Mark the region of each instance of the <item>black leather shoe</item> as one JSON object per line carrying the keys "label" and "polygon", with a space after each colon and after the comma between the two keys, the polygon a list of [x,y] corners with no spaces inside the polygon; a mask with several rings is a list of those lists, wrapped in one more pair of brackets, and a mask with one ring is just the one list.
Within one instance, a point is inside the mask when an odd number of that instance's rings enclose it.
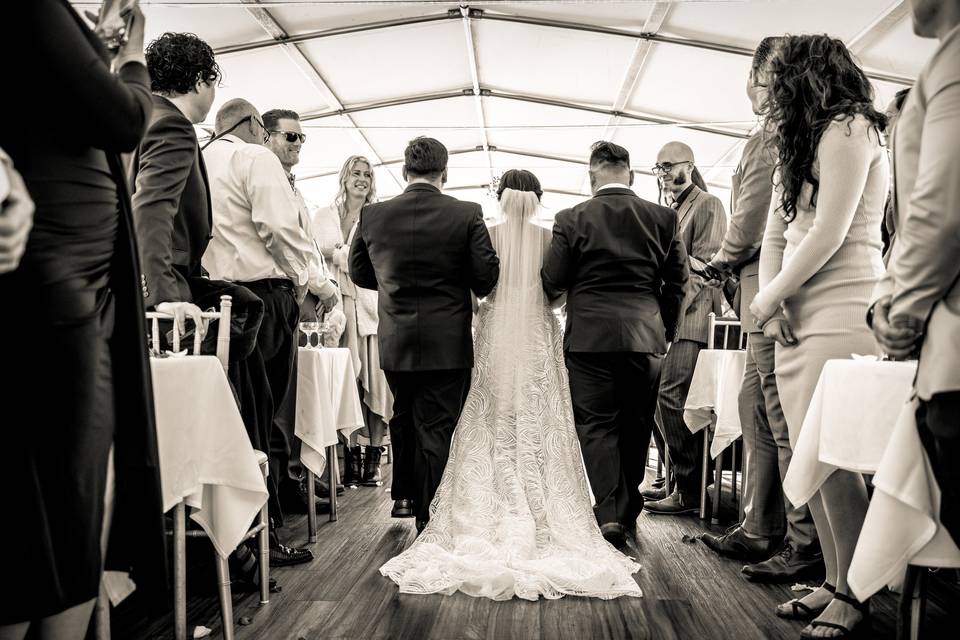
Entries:
{"label": "black leather shoe", "polygon": [[278,544],[270,547],[269,554],[269,562],[271,567],[278,567],[295,565],[309,562],[313,560],[313,553],[308,549],[301,549],[290,547],[282,544]]}
{"label": "black leather shoe", "polygon": [[650,502],[644,504],[644,510],[654,514],[663,515],[679,515],[699,512],[699,498],[685,498],[679,491],[675,491],[664,499],[658,501]]}
{"label": "black leather shoe", "polygon": [[747,536],[739,524],[727,530],[723,535],[717,536],[710,534],[701,535],[701,541],[709,548],[720,555],[750,562],[759,562],[770,558],[777,548],[777,544],[782,544],[782,540],[767,538],[755,538]]}
{"label": "black leather shoe", "polygon": [[652,486],[649,488],[642,490],[640,493],[643,498],[648,501],[659,501],[665,499],[667,496],[665,487],[662,484],[660,487]]}
{"label": "black leather shoe", "polygon": [[421,520],[417,519],[415,522],[416,530],[418,535],[423,532],[427,525],[428,521],[426,520]]}
{"label": "black leather shoe", "polygon": [[620,549],[626,546],[626,530],[624,526],[617,522],[611,522],[600,525],[600,531],[604,538],[611,544],[618,549]]}
{"label": "black leather shoe", "polygon": [[[329,482],[324,478],[314,475],[314,481],[315,493],[319,496],[329,496],[330,491],[329,488]],[[345,489],[344,485],[337,483],[337,495],[341,495],[344,493]]]}
{"label": "black leather shoe", "polygon": [[755,582],[776,583],[793,582],[797,580],[808,578],[822,578],[825,573],[825,569],[821,553],[803,553],[796,550],[791,544],[787,543],[776,555],[763,562],[747,565],[742,568],[741,572],[747,580]]}
{"label": "black leather shoe", "polygon": [[[301,484],[296,490],[284,491],[280,492],[281,507],[285,513],[292,513],[307,514],[308,497],[305,485]],[[329,513],[330,509],[330,502],[328,497],[324,497],[317,495],[314,499],[314,507],[316,514]]]}
{"label": "black leather shoe", "polygon": [[412,500],[408,499],[399,499],[394,501],[394,505],[391,512],[391,517],[398,518],[409,518],[414,517],[413,504]]}

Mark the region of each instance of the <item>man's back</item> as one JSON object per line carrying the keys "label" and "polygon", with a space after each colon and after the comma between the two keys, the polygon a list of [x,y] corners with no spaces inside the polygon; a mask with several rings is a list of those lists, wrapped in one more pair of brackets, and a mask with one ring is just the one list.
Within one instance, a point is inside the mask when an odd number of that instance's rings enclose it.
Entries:
{"label": "man's back", "polygon": [[492,248],[479,205],[457,200],[426,184],[413,184],[401,195],[389,201],[364,207],[350,258],[351,277],[358,286],[379,290],[381,361],[384,370],[405,371],[469,368],[473,363],[471,328],[472,309],[470,291],[481,297],[487,295],[496,283],[499,272],[499,262]]}
{"label": "man's back", "polygon": [[679,238],[676,214],[672,210],[644,201],[627,188],[604,188],[592,199],[556,214],[554,236],[543,270],[544,285],[550,298],[567,291],[567,324],[564,340],[564,350],[575,352],[624,352],[663,353],[673,337],[683,297],[683,285],[688,276],[686,253]]}

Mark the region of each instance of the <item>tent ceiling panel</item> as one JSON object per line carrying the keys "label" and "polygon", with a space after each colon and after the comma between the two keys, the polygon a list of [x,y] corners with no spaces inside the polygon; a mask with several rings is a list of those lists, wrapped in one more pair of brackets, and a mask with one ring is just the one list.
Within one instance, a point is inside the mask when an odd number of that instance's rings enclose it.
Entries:
{"label": "tent ceiling panel", "polygon": [[214,48],[231,45],[236,43],[260,40],[264,37],[263,30],[255,20],[245,11],[233,9],[201,8],[193,8],[186,10],[178,7],[141,3],[145,17],[145,42],[149,42],[166,31],[195,33]]}
{"label": "tent ceiling panel", "polygon": [[[409,104],[355,113],[352,117],[379,154],[385,159],[401,157],[409,140],[421,135],[433,137],[443,142],[448,149],[473,148],[482,144],[471,97],[458,97],[439,101]],[[328,118],[311,121],[319,127],[327,126]]]}
{"label": "tent ceiling panel", "polygon": [[366,155],[366,149],[355,135],[349,132],[350,123],[346,119],[338,116],[322,120],[328,128],[320,129],[313,126],[311,122],[302,123],[302,128],[308,137],[301,150],[300,161],[294,172],[301,177],[315,175],[319,173],[338,172],[345,159],[352,155]]}
{"label": "tent ceiling panel", "polygon": [[548,154],[565,156],[587,154],[590,145],[598,139],[607,123],[607,116],[558,107],[498,98],[484,98],[484,109],[487,119],[490,145],[508,148],[532,149]]}
{"label": "tent ceiling panel", "polygon": [[850,39],[891,4],[894,0],[805,0],[801,2],[794,0],[772,0],[763,2],[682,2],[674,4],[668,21],[663,26],[662,33],[691,38],[707,39],[712,41],[752,48],[765,36],[785,34],[827,33],[845,40]]}
{"label": "tent ceiling panel", "polygon": [[625,70],[635,48],[635,41],[625,38],[613,38],[596,33],[578,32],[502,22],[486,21],[482,19],[474,22],[477,35],[480,81],[484,87],[506,91],[529,92],[533,87],[538,95],[570,99],[574,94],[578,102],[609,106],[619,90]]}
{"label": "tent ceiling panel", "polygon": [[731,123],[720,125],[725,128],[748,130],[755,121],[745,90],[751,62],[749,58],[738,56],[717,54],[712,51],[658,44],[653,47],[627,106],[628,110],[648,113],[697,122]]}
{"label": "tent ceiling panel", "polygon": [[896,73],[912,76],[917,75],[924,64],[932,55],[938,46],[938,41],[934,39],[921,39],[914,35],[911,18],[907,16],[888,32],[871,43],[858,56],[863,63],[872,68],[884,69]]}
{"label": "tent ceiling panel", "polygon": [[289,108],[301,113],[324,110],[329,107],[320,92],[281,47],[220,57],[218,61],[222,72],[221,86],[217,89],[216,98],[206,121],[212,123],[215,115],[220,106],[231,98],[246,98],[262,112],[274,108]]}
{"label": "tent ceiling panel", "polygon": [[[404,6],[390,6],[379,2],[368,6],[349,4],[332,4],[295,7],[297,6],[284,6],[268,7],[270,11],[291,36],[325,30],[349,27],[390,20],[422,16],[428,7],[405,4]],[[441,12],[442,8],[436,7],[435,12]]]}
{"label": "tent ceiling panel", "polygon": [[[344,104],[370,102],[398,96],[433,92],[471,85],[471,78],[461,22],[447,21],[421,25],[414,25],[314,40],[302,44],[301,47],[318,69],[333,91]],[[428,71],[422,68],[424,61],[429,61]]]}
{"label": "tent ceiling panel", "polygon": [[518,2],[499,4],[480,2],[470,3],[471,7],[483,8],[490,13],[520,15],[537,18],[581,23],[600,26],[615,26],[620,29],[641,31],[655,2],[622,2],[549,4],[536,2]]}

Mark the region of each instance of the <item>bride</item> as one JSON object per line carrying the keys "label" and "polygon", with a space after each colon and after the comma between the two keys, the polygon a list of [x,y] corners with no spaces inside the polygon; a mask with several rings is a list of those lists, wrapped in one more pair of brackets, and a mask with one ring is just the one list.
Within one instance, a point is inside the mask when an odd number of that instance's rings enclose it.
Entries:
{"label": "bride", "polygon": [[463,593],[495,600],[553,598],[574,595],[607,599],[643,595],[632,575],[640,566],[614,548],[602,536],[593,513],[573,417],[559,325],[544,297],[539,272],[551,233],[534,223],[542,192],[537,178],[529,171],[510,170],[501,177],[498,194],[503,221],[489,229],[501,263],[501,275],[496,290],[480,304],[475,339],[476,362],[470,391],[453,438],[448,463],[430,510],[430,522],[413,544],[381,567],[380,572],[397,583],[402,593]]}

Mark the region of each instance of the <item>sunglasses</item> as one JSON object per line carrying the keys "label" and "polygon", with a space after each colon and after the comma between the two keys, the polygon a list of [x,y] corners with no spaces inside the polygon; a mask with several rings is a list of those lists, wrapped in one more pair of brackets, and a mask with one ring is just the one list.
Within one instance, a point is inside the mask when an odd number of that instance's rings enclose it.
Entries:
{"label": "sunglasses", "polygon": [[224,131],[210,138],[210,140],[199,149],[202,151],[209,146],[215,141],[230,133],[239,127],[244,123],[248,121],[252,121],[259,125],[261,129],[264,133],[262,141],[263,145],[267,143],[269,139],[269,134],[266,133],[265,127],[261,121],[252,115],[247,115],[231,127]]}
{"label": "sunglasses", "polygon": [[278,130],[270,130],[270,134],[280,134],[284,135],[287,142],[292,143],[299,139],[302,145],[306,140],[306,134],[297,132]]}
{"label": "sunglasses", "polygon": [[684,164],[691,163],[691,161],[681,161],[674,163],[669,162],[657,163],[651,168],[651,172],[655,174],[666,174],[671,173],[673,169],[680,165]]}

